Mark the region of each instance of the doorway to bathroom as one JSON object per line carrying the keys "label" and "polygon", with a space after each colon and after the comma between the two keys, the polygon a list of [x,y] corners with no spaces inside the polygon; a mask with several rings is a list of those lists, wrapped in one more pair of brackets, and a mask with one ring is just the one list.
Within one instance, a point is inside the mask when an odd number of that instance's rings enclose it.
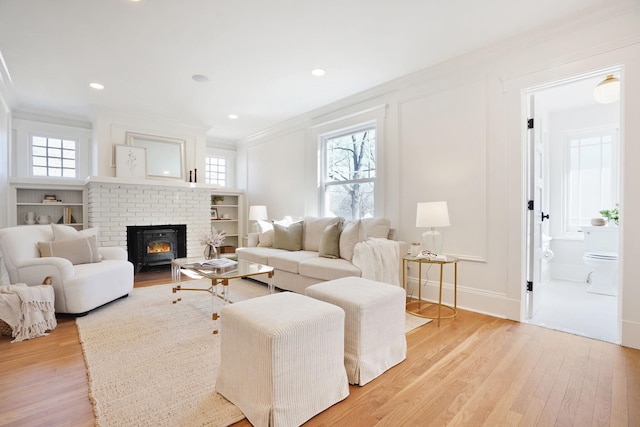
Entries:
{"label": "doorway to bathroom", "polygon": [[[530,88],[525,93],[529,116],[528,127],[528,164],[527,174],[529,206],[528,212],[526,316],[528,323],[615,343],[620,343],[619,329],[618,296],[594,291],[592,284],[594,273],[593,263],[585,260],[585,235],[595,218],[602,218],[600,211],[618,209],[620,202],[620,101],[598,102],[594,96],[594,89],[609,76],[620,79],[621,67],[613,67]],[[618,262],[612,258],[606,265],[617,267]],[[618,226],[611,221],[604,227],[616,227],[615,236]]]}

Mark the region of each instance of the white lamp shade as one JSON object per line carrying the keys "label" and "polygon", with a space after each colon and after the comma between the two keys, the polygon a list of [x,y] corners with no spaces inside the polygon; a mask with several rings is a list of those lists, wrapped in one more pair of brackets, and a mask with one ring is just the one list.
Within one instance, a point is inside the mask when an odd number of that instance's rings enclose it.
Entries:
{"label": "white lamp shade", "polygon": [[598,84],[594,90],[594,97],[597,101],[601,103],[606,104],[614,102],[618,100],[620,96],[620,80],[612,75],[608,75],[603,81]]}
{"label": "white lamp shade", "polygon": [[250,206],[249,213],[249,220],[266,220],[268,219],[267,208],[265,205],[252,205],[254,206]]}
{"label": "white lamp shade", "polygon": [[447,202],[445,201],[440,201],[438,202],[420,202],[417,204],[416,223],[416,227],[444,227],[450,225]]}

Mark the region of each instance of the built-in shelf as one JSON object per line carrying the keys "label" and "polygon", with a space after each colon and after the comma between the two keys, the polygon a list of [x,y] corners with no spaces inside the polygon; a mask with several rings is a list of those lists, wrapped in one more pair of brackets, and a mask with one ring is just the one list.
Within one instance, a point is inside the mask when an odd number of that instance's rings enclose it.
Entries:
{"label": "built-in shelf", "polygon": [[[84,182],[79,180],[52,180],[35,179],[31,180],[15,180],[10,182],[10,206],[14,207],[9,210],[9,225],[28,225],[27,217],[31,212],[35,218],[40,218],[39,223],[66,223],[63,219],[66,210],[70,209],[74,222],[65,224],[78,228],[83,228],[84,224],[86,199]],[[58,203],[42,202],[48,196],[54,196]]]}
{"label": "built-in shelf", "polygon": [[[212,202],[210,206],[211,212],[211,226],[217,230],[221,231],[225,231],[226,238],[222,245],[229,246],[238,247],[241,242],[240,238],[242,229],[242,223],[241,219],[243,211],[243,204],[244,202],[242,193],[230,193],[212,192]],[[222,196],[224,198],[221,204],[213,203],[213,196]]]}

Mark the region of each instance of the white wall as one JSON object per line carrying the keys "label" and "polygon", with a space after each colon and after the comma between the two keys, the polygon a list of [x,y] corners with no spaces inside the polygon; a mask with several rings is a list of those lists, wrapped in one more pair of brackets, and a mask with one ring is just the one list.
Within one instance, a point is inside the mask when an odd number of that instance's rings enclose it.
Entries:
{"label": "white wall", "polygon": [[10,111],[3,97],[0,91],[0,200],[4,200],[3,208],[0,211],[0,228],[8,226],[8,207],[5,202],[9,200],[9,187],[8,183],[10,166],[9,157],[9,138],[11,126],[11,120]]}
{"label": "white wall", "polygon": [[89,160],[91,156],[91,123],[51,123],[49,118],[34,116],[22,116],[15,114],[12,121],[12,126],[14,131],[11,150],[15,156],[15,162],[12,169],[11,178],[28,178],[33,177],[31,167],[31,137],[35,135],[56,138],[71,138],[77,140],[76,152],[77,158],[77,176],[73,179],[84,179],[90,175],[90,165]]}
{"label": "white wall", "polygon": [[[327,106],[279,127],[243,141],[238,156],[247,160],[245,172],[249,204],[266,204],[273,219],[286,214],[297,216],[317,214],[316,205],[307,195],[316,194],[317,164],[313,125],[325,117],[349,116],[379,105],[386,105],[384,124],[385,150],[380,154],[386,165],[381,177],[385,190],[385,203],[379,214],[389,217],[399,232],[399,239],[407,241],[416,240],[422,232],[415,227],[416,201],[448,200],[452,225],[444,230],[446,252],[458,254],[464,259],[459,268],[459,306],[520,321],[523,313],[524,254],[523,250],[525,203],[524,190],[524,126],[523,91],[533,86],[616,64],[622,64],[624,85],[623,118],[628,143],[624,155],[625,183],[638,182],[640,171],[633,165],[640,160],[640,148],[631,142],[640,140],[640,123],[632,119],[640,114],[640,98],[630,95],[640,93],[639,53],[640,49],[640,24],[638,7],[629,13],[584,17],[578,22],[551,29],[480,52],[473,53]],[[640,348],[640,288],[633,283],[640,273],[640,267],[628,262],[622,268],[624,300],[622,344]],[[640,194],[625,186],[624,217],[633,218],[640,214]],[[640,250],[625,239],[623,245],[626,259],[633,260]],[[637,222],[622,230],[625,235],[639,235]],[[445,279],[450,285],[452,277],[446,274]],[[427,290],[433,296],[431,285]]]}
{"label": "white wall", "polygon": [[114,150],[114,145],[125,144],[127,132],[137,133],[177,139],[185,141],[185,152],[186,156],[184,160],[185,174],[185,181],[188,180],[188,170],[197,169],[203,173],[205,168],[206,144],[206,127],[172,122],[168,120],[164,120],[136,115],[107,111],[95,110],[92,118],[93,128],[93,156],[91,160],[92,168],[91,176],[112,177],[116,176],[113,156]]}

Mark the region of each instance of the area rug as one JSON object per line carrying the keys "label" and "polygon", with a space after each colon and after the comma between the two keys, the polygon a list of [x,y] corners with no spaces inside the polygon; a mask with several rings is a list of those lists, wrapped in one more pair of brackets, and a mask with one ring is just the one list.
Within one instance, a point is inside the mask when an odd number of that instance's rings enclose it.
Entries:
{"label": "area rug", "polygon": [[[88,373],[90,393],[98,426],[227,426],[245,418],[239,409],[215,392],[215,383],[219,367],[219,335],[213,335],[212,298],[208,293],[191,291],[171,292],[172,284],[135,288],[127,298],[112,303],[76,320]],[[267,286],[251,281],[238,279],[230,282],[230,301],[237,301],[268,294]],[[406,331],[425,324],[430,320],[407,315]],[[207,281],[190,281],[188,287],[207,287]],[[177,296],[182,300],[173,304]]]}

